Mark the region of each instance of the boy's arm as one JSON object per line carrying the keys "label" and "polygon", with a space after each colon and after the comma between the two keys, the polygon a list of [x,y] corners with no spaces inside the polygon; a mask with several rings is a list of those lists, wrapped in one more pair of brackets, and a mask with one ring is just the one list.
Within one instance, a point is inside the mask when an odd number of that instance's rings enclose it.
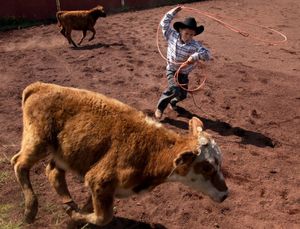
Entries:
{"label": "boy's arm", "polygon": [[188,62],[193,63],[199,60],[207,61],[211,59],[211,55],[209,50],[201,45],[199,44],[198,48],[197,46],[197,51],[188,58]]}
{"label": "boy's arm", "polygon": [[171,27],[171,22],[174,17],[181,9],[181,7],[179,6],[174,8],[165,14],[160,23],[160,25],[162,29],[163,34],[166,40],[168,40],[172,32],[174,32],[174,31]]}

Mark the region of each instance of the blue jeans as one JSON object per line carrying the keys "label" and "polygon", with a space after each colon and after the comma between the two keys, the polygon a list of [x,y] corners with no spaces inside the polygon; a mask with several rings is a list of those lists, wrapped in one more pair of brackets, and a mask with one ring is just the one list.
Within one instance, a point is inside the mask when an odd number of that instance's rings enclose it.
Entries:
{"label": "blue jeans", "polygon": [[[187,97],[187,91],[178,86],[175,81],[174,78],[175,71],[172,71],[168,70],[167,73],[168,87],[162,94],[158,102],[157,107],[162,113],[170,102],[171,106],[176,106],[176,103],[183,100]],[[188,75],[186,74],[179,74],[178,78],[178,82],[181,84],[187,84],[182,86],[187,89],[189,80],[188,79]]]}

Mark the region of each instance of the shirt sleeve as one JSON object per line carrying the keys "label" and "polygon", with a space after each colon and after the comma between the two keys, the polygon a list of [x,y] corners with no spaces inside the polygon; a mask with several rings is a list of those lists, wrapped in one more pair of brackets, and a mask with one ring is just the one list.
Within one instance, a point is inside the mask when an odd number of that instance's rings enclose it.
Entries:
{"label": "shirt sleeve", "polygon": [[171,34],[175,32],[176,32],[171,26],[171,22],[175,15],[176,14],[172,11],[174,10],[171,10],[165,14],[160,23],[160,25],[162,29],[163,35],[166,40],[168,40]]}
{"label": "shirt sleeve", "polygon": [[207,61],[211,59],[211,54],[209,50],[205,47],[203,46],[199,43],[196,44],[198,44],[196,50],[196,52],[190,56],[192,57],[194,61],[203,60],[203,61]]}

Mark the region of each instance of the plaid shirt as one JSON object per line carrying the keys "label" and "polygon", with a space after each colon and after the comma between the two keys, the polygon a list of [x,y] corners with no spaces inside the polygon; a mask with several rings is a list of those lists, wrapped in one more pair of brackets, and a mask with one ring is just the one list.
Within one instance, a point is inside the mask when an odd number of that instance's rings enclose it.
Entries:
{"label": "plaid shirt", "polygon": [[[161,21],[160,25],[162,29],[163,34],[168,43],[167,56],[168,62],[167,66],[167,70],[175,71],[181,66],[173,62],[184,62],[191,56],[194,61],[201,60],[205,60],[205,61],[210,59],[210,54],[209,50],[204,47],[200,42],[193,40],[187,43],[183,43],[180,38],[180,34],[175,30],[171,26],[171,22],[175,15],[174,10],[168,11]],[[187,67],[182,69],[181,72],[183,74],[189,74],[193,69],[195,65],[190,65]]]}

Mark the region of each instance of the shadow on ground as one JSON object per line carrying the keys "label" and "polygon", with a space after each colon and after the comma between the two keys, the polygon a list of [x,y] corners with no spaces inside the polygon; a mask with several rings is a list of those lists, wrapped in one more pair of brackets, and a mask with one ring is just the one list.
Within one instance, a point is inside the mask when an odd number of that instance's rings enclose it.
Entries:
{"label": "shadow on ground", "polygon": [[166,227],[160,224],[156,224],[154,223],[152,224],[144,222],[134,220],[121,217],[114,217],[114,218],[111,223],[110,223],[107,225],[102,227],[90,224],[82,225],[76,224],[75,222],[71,221],[70,220],[67,224],[67,228],[70,229],[77,229],[81,228],[88,229],[167,229]]}
{"label": "shadow on ground", "polygon": [[124,44],[120,43],[115,43],[107,44],[101,43],[97,43],[95,44],[89,44],[76,47],[72,47],[74,46],[70,47],[75,50],[89,50],[101,48],[108,48],[112,46],[124,46]]}
{"label": "shadow on ground", "polygon": [[[219,120],[215,120],[204,118],[190,112],[183,108],[178,106],[176,110],[179,116],[184,117],[190,119],[193,117],[197,117],[203,121],[205,129],[209,129],[220,134],[220,135],[225,136],[235,135],[241,138],[241,143],[246,145],[250,144],[259,147],[269,147],[273,148],[277,145],[272,139],[260,133],[243,129],[239,127],[234,127],[227,123],[223,121]],[[167,117],[160,122],[167,123],[181,129],[188,129],[188,123],[183,121],[171,119]]]}

